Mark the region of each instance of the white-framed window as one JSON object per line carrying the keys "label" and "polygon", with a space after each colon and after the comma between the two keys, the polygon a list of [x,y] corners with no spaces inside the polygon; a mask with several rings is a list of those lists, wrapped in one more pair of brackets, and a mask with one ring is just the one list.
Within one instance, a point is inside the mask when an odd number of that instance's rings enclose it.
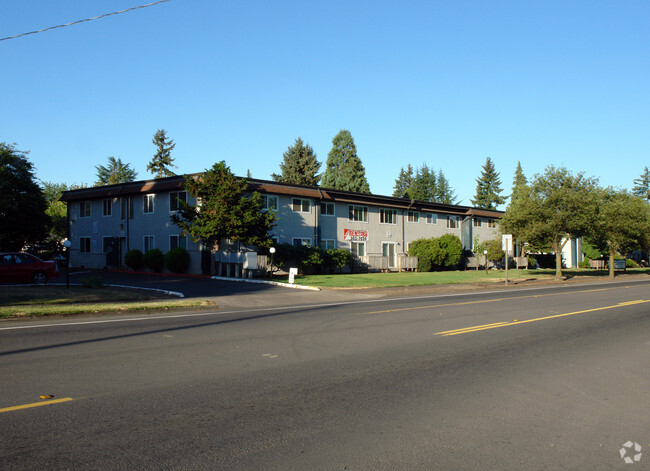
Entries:
{"label": "white-framed window", "polygon": [[380,208],[380,223],[384,224],[388,224],[397,225],[397,210],[392,209]]}
{"label": "white-framed window", "polygon": [[366,242],[364,241],[352,241],[351,244],[351,249],[350,249],[353,254],[357,256],[365,256],[366,252]]}
{"label": "white-framed window", "polygon": [[487,219],[487,227],[490,228],[495,228],[496,226],[496,221],[497,220],[489,218],[491,219]]}
{"label": "white-framed window", "polygon": [[292,241],[293,246],[311,246],[312,242],[311,238],[293,238]]}
{"label": "white-framed window", "polygon": [[277,210],[278,208],[278,196],[276,195],[262,195],[262,199],[264,204],[264,209],[269,210]]}
{"label": "white-framed window", "polygon": [[81,201],[80,204],[80,218],[87,218],[91,217],[91,202],[89,201]]}
{"label": "white-framed window", "polygon": [[187,192],[183,191],[179,191],[175,192],[170,192],[169,197],[170,195],[170,203],[169,201],[170,208],[170,212],[174,212],[181,209],[181,202],[187,203]]}
{"label": "white-framed window", "polygon": [[366,206],[350,205],[349,208],[349,221],[362,222],[368,222],[368,209]]}
{"label": "white-framed window", "polygon": [[481,227],[482,225],[482,219],[478,217],[474,217],[473,220],[473,226],[476,227]]}
{"label": "white-framed window", "polygon": [[153,214],[154,212],[154,199],[155,195],[153,194],[148,194],[143,196],[143,212],[146,214]]}
{"label": "white-framed window", "polygon": [[106,217],[112,216],[112,206],[113,202],[112,199],[103,199],[103,216]]}
{"label": "white-framed window", "polygon": [[186,237],[185,237],[181,235],[170,235],[169,244],[170,251],[171,249],[180,248],[187,249],[187,242]]}
{"label": "white-framed window", "polygon": [[335,216],[335,204],[332,202],[322,202],[320,203],[321,211],[321,215],[326,216]]}
{"label": "white-framed window", "polygon": [[91,237],[80,237],[80,252],[83,253],[90,253],[91,251]]}
{"label": "white-framed window", "polygon": [[459,217],[455,216],[449,215],[447,219],[447,228],[454,229],[458,228],[460,223]]}
{"label": "white-framed window", "polygon": [[292,210],[295,212],[309,213],[311,208],[310,200],[308,199],[294,198],[292,200]]}
{"label": "white-framed window", "polygon": [[145,235],[143,238],[143,243],[144,253],[145,253],[155,248],[155,240],[153,235]]}
{"label": "white-framed window", "polygon": [[426,222],[428,224],[434,224],[434,225],[438,223],[438,215],[434,213],[427,213]]}
{"label": "white-framed window", "polygon": [[410,223],[419,223],[420,215],[420,213],[416,211],[408,211],[407,214],[407,221]]}
{"label": "white-framed window", "polygon": [[320,243],[320,247],[324,250],[335,249],[336,247],[336,240],[334,239],[321,239]]}
{"label": "white-framed window", "polygon": [[121,197],[121,219],[127,219],[127,217],[132,220],[134,211],[134,205],[132,197]]}

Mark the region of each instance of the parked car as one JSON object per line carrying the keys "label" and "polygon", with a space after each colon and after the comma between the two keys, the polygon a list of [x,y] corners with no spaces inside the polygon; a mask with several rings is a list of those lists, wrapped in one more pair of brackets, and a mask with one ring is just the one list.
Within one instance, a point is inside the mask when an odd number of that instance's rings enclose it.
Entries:
{"label": "parked car", "polygon": [[0,253],[0,282],[9,282],[13,283],[22,282],[30,283],[31,282],[39,284],[45,283],[50,278],[56,278],[58,274],[58,268],[56,262],[52,261],[44,261],[33,255],[22,253]]}

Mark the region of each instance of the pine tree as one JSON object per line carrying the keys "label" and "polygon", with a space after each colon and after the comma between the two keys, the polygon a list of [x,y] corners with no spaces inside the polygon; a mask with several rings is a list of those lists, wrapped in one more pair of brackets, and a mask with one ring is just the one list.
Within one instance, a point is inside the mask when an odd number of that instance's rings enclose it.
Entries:
{"label": "pine tree", "polygon": [[414,172],[412,166],[408,163],[406,170],[403,168],[401,168],[398,177],[395,181],[395,184],[393,194],[394,197],[411,198],[412,188],[414,180]]}
{"label": "pine tree", "polygon": [[327,188],[365,193],[370,193],[369,186],[366,178],[365,171],[361,161],[357,155],[356,147],[353,139],[349,131],[345,130],[341,130],[332,140],[333,145],[328,155],[326,165],[326,169],[322,177],[321,186]]}
{"label": "pine tree", "polygon": [[646,165],[643,172],[639,178],[634,180],[635,185],[632,190],[632,193],[637,196],[640,196],[650,202],[650,171]]}
{"label": "pine tree", "polygon": [[294,146],[288,147],[287,151],[283,153],[283,161],[280,165],[281,170],[281,174],[272,174],[271,176],[274,181],[291,184],[295,184],[317,186],[322,176],[317,174],[321,166],[312,147],[304,143],[300,137],[295,140]]}
{"label": "pine tree", "polygon": [[172,164],[175,159],[171,157],[171,151],[174,149],[175,145],[174,141],[168,138],[164,129],[159,129],[154,135],[152,142],[156,147],[157,150],[152,159],[147,166],[147,171],[153,174],[155,178],[174,176],[176,174],[170,170],[169,167],[177,168],[178,167]]}
{"label": "pine tree", "polygon": [[500,178],[490,157],[487,157],[482,169],[481,177],[476,179],[477,184],[475,197],[470,201],[475,207],[485,209],[496,209],[498,205],[505,203],[505,198],[500,195],[502,191]]}
{"label": "pine tree", "polygon": [[442,170],[440,169],[438,173],[437,180],[437,191],[434,200],[435,202],[452,205],[457,204],[457,196],[452,188],[449,183]]}
{"label": "pine tree", "polygon": [[107,158],[109,163],[105,166],[99,165],[95,167],[97,171],[97,180],[94,186],[109,185],[134,181],[137,177],[137,173],[134,169],[130,168],[130,164],[125,164],[120,160],[122,159],[111,156]]}

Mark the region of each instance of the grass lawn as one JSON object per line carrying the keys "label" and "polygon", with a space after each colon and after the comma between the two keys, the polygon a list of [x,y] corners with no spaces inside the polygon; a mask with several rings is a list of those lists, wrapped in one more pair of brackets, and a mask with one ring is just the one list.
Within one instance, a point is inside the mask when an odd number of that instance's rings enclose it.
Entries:
{"label": "grass lawn", "polygon": [[56,286],[52,285],[36,286],[0,286],[0,318],[35,316],[61,315],[106,312],[156,310],[161,310],[205,306],[211,305],[208,301],[199,299],[186,300],[151,291],[134,290],[108,287],[97,288]]}
{"label": "grass lawn", "polygon": [[[415,272],[389,273],[341,274],[319,275],[308,275],[296,277],[295,282],[298,284],[326,288],[361,288],[368,287],[372,288],[452,284],[478,284],[502,282],[505,280],[505,270],[489,270],[487,276],[485,270],[467,270],[465,271],[430,272],[425,273]],[[508,274],[508,279],[513,281],[525,279],[541,279],[552,280],[555,275],[555,269],[535,270],[521,270],[509,269]],[[568,278],[583,276],[607,278],[608,274],[607,270],[575,269],[565,269],[562,274]],[[626,274],[650,274],[650,269],[628,269]]]}

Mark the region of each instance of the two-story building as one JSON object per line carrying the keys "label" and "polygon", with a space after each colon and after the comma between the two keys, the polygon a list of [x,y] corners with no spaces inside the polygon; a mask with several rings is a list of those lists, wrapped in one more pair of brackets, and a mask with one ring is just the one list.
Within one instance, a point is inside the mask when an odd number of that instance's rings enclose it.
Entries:
{"label": "two-story building", "polygon": [[[277,211],[278,220],[270,235],[275,242],[316,246],[349,250],[359,257],[367,259],[374,256],[384,257],[384,261],[391,270],[397,267],[397,256],[406,254],[411,243],[420,238],[437,237],[450,232],[460,238],[464,248],[470,250],[476,237],[481,241],[498,238],[496,223],[503,213],[464,206],[443,204],[377,195],[343,191],[254,179],[248,179],[250,191],[256,191],[262,194],[267,209]],[[68,205],[69,238],[72,243],[70,255],[72,266],[99,268],[123,265],[124,254],[133,248],[145,252],[156,247],[164,253],[178,246],[187,249],[191,256],[190,272],[197,273],[214,271],[213,263],[204,257],[215,247],[203,247],[182,234],[170,218],[179,208],[179,201],[196,203],[184,188],[185,179],[182,175],[166,178],[82,189],[65,192],[62,198]]]}

